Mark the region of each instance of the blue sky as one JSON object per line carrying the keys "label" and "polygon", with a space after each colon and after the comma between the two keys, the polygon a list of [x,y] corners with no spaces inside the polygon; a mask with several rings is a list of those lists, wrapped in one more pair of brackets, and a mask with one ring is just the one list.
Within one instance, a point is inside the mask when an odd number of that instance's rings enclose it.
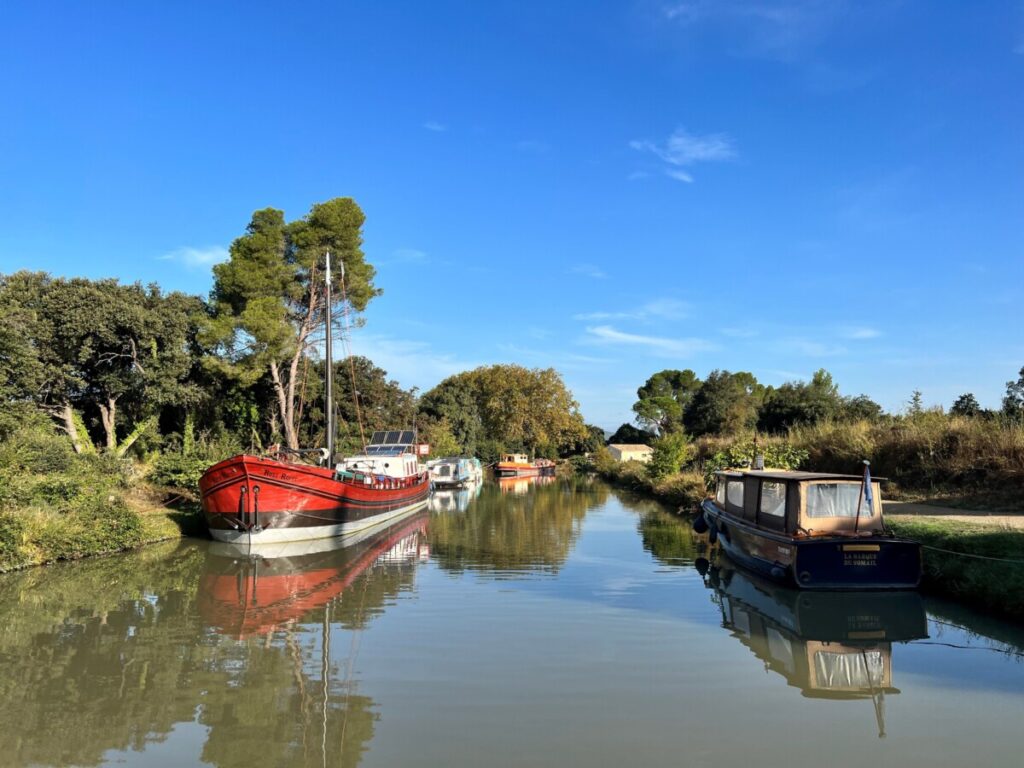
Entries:
{"label": "blue sky", "polygon": [[352,343],[405,386],[427,389],[450,373],[500,361],[560,369],[590,422],[612,429],[629,418],[638,385],[662,368],[751,370],[761,381],[776,385],[826,367],[846,394],[867,393],[892,410],[901,408],[917,388],[927,403],[948,405],[966,390],[993,407],[1024,361],[1024,11],[1022,2],[843,2],[839,0],[676,0],[605,3],[566,2],[84,3],[7,3],[0,22],[0,272],[30,267],[64,275],[113,276],[199,293],[210,290],[210,268],[259,207],[274,206],[297,219],[316,201],[352,195],[366,212],[365,249],[385,294],[371,305]]}

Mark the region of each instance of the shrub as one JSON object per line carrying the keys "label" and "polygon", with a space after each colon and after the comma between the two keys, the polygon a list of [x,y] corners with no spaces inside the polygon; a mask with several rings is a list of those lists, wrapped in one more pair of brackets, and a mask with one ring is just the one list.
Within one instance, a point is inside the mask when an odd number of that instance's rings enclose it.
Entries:
{"label": "shrub", "polygon": [[646,467],[648,476],[655,481],[679,472],[684,464],[691,460],[694,454],[694,450],[689,438],[685,433],[670,433],[662,437],[654,443],[652,455]]}

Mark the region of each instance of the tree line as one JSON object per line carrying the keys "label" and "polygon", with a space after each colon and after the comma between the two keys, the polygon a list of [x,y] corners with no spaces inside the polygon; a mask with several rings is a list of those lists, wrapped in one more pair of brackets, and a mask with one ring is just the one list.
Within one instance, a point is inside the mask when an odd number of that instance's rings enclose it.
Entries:
{"label": "tree line", "polygon": [[[815,425],[824,422],[876,421],[887,416],[882,407],[866,395],[846,396],[841,394],[831,374],[823,368],[816,371],[809,381],[791,381],[776,387],[761,384],[751,372],[714,370],[702,381],[693,370],[666,369],[653,374],[637,391],[637,400],[632,406],[636,424],[623,423],[608,442],[653,444],[660,438],[683,434],[693,437],[709,435],[727,436],[755,431],[773,435],[785,434],[794,427]],[[964,393],[950,406],[949,415],[983,418],[1013,423],[1024,419],[1024,371],[1022,367],[1017,380],[1008,382],[1000,411],[982,409],[973,393]],[[907,415],[914,416],[925,412],[920,391],[914,391],[908,404]]]}
{"label": "tree line", "polygon": [[[288,222],[283,212],[269,207],[255,212],[243,233],[230,246],[228,260],[213,267],[213,288],[208,297],[161,291],[159,285],[58,277],[42,272],[22,271],[0,277],[0,437],[18,423],[18,409],[33,408],[49,414],[77,451],[144,454],[193,447],[198,437],[256,451],[277,442],[291,448],[324,445],[326,364],[321,354],[325,335],[324,254],[331,252],[336,333],[362,324],[362,311],[383,291],[375,284],[376,272],[362,251],[363,212],[352,198],[337,198],[313,205],[304,217]],[[495,454],[500,450],[520,450],[554,456],[572,452],[600,431],[586,427],[574,399],[555,370],[493,365],[453,376],[425,394],[403,388],[369,359],[358,356],[335,361],[334,392],[340,450],[355,450],[373,430],[415,428],[441,452]]]}

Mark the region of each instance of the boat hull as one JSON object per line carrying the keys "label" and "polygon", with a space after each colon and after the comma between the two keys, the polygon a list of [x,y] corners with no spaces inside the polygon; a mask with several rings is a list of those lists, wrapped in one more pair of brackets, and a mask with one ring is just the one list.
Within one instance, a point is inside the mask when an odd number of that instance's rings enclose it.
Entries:
{"label": "boat hull", "polygon": [[349,535],[380,524],[424,505],[429,494],[430,484],[426,472],[409,479],[370,478],[370,482],[336,479],[333,471],[327,468],[293,464],[242,454],[210,467],[200,480],[203,511],[212,537],[217,540],[232,543],[255,541],[273,543]]}
{"label": "boat hull", "polygon": [[920,543],[895,537],[874,535],[867,537],[832,536],[794,537],[758,528],[723,512],[709,499],[702,504],[702,512],[726,555],[742,566],[772,580],[811,590],[887,590],[914,589],[919,585],[922,572]]}

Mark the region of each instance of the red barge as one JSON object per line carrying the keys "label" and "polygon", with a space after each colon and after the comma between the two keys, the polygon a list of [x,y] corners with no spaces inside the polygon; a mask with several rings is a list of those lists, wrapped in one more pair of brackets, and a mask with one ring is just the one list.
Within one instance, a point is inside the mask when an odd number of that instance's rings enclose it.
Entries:
{"label": "red barge", "polygon": [[413,448],[415,435],[410,431],[374,432],[363,454],[345,458],[334,467],[316,466],[251,455],[238,455],[214,465],[205,472],[199,483],[205,518],[213,539],[233,543],[294,541],[347,535],[380,524],[425,504],[430,490],[429,474],[420,468]]}

